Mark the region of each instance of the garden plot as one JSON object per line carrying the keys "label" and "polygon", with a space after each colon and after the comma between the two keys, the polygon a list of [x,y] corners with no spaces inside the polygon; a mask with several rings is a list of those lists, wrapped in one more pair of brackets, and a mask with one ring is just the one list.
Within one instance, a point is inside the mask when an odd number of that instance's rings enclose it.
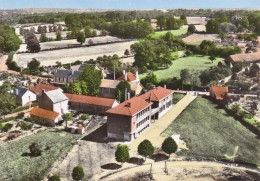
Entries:
{"label": "garden plot", "polygon": [[187,37],[183,38],[183,40],[185,43],[194,44],[199,44],[204,40],[209,40],[214,41],[218,39],[218,34],[193,34]]}
{"label": "garden plot", "polygon": [[78,48],[66,49],[49,51],[45,51],[37,53],[33,53],[15,54],[13,60],[17,62],[19,66],[24,67],[26,67],[28,62],[29,62],[34,58],[35,58],[42,63],[40,64],[46,66],[51,65],[55,65],[56,61],[60,61],[62,64],[71,63],[77,61],[77,60],[84,61],[91,59],[95,59],[100,56],[107,55],[107,56],[116,54],[119,56],[123,56],[126,49],[130,49],[130,46],[136,42],[137,41],[131,41],[129,42],[117,43],[105,45],[86,47]]}
{"label": "garden plot", "polygon": [[187,21],[187,24],[201,25],[205,25],[207,22],[207,18],[205,17],[186,17]]}
{"label": "garden plot", "polygon": [[[71,39],[69,40],[55,41],[40,43],[41,47],[41,50],[57,48],[71,47],[80,45],[80,43],[78,43],[76,39]],[[109,36],[106,36],[102,37],[98,37],[90,38],[86,39],[85,43],[82,44],[85,45],[90,44],[87,42],[91,39],[95,45],[95,43],[104,43],[118,41],[122,40],[122,39],[115,37]],[[18,52],[20,52],[27,51],[26,46],[28,45],[26,44],[22,44],[19,49]],[[54,36],[56,36],[55,33]]]}

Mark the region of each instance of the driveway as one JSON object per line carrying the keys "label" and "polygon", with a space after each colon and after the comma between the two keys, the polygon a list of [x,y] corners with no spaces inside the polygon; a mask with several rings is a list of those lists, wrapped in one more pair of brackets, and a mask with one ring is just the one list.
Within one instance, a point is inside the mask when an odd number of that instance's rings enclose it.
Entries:
{"label": "driveway", "polygon": [[151,127],[148,129],[135,140],[129,145],[130,152],[132,155],[136,155],[137,153],[137,148],[140,143],[144,140],[146,139],[150,140],[154,147],[161,147],[161,145],[165,138],[161,136],[161,133],[175,120],[181,113],[181,112],[197,97],[190,94],[187,94],[162,117],[160,119],[155,121],[155,123],[152,123]]}

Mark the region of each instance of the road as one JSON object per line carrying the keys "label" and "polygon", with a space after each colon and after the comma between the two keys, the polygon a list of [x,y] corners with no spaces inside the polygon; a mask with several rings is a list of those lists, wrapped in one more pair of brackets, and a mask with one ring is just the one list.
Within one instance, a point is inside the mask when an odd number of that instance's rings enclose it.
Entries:
{"label": "road", "polygon": [[197,97],[190,94],[187,94],[162,117],[160,119],[155,121],[155,123],[152,123],[151,127],[148,129],[143,133],[135,140],[129,145],[130,153],[133,155],[137,155],[137,148],[140,143],[141,142],[146,139],[150,140],[155,147],[161,147],[161,145],[165,138],[161,136],[161,133],[178,117],[182,112],[182,111]]}

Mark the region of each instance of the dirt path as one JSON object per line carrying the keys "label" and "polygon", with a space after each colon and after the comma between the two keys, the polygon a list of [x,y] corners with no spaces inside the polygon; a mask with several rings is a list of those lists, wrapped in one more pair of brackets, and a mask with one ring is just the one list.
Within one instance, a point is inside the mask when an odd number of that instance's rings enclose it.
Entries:
{"label": "dirt path", "polygon": [[[154,180],[161,180],[165,181],[172,180],[170,181],[177,180],[215,180],[216,177],[220,178],[225,176],[229,174],[244,173],[248,171],[254,173],[260,177],[260,172],[256,170],[242,167],[237,167],[232,165],[228,165],[220,163],[212,162],[185,161],[167,161],[168,176],[165,172],[165,162],[156,162],[152,163],[152,170],[151,170]],[[140,166],[132,166],[132,167],[116,173],[104,178],[99,180],[117,180],[120,178],[126,178],[134,176],[138,173],[149,173],[151,168],[151,164],[148,164]],[[205,178],[201,178],[201,176]]]}
{"label": "dirt path", "polygon": [[197,97],[190,94],[188,94],[185,96],[175,105],[161,118],[160,119],[155,121],[155,123],[152,123],[151,127],[148,129],[141,135],[129,145],[130,152],[132,155],[136,155],[137,153],[137,148],[140,142],[141,142],[146,139],[149,139],[155,147],[161,147],[161,145],[163,141],[165,138],[161,136],[161,133],[181,114],[181,112]]}
{"label": "dirt path", "polygon": [[4,55],[0,57],[0,71],[4,71],[2,72],[7,71],[8,71],[8,67],[7,67],[6,63],[8,56],[9,55]]}

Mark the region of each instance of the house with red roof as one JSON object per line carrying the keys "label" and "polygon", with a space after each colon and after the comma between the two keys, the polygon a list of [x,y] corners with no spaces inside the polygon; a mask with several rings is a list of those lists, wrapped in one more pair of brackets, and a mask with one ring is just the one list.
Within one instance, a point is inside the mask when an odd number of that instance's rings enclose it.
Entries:
{"label": "house with red roof", "polygon": [[36,121],[36,123],[44,125],[53,126],[55,126],[56,123],[58,123],[60,116],[61,115],[57,112],[44,109],[36,107],[34,107],[29,113],[32,118]]}
{"label": "house with red roof", "polygon": [[159,86],[160,87],[154,87],[156,88],[152,89],[144,94],[138,96],[148,102],[152,103],[152,109],[151,113],[152,119],[158,119],[164,115],[172,106],[172,97],[173,91]]}
{"label": "house with red roof", "polygon": [[132,98],[127,100],[115,107],[110,109],[106,112],[107,114],[107,137],[118,140],[131,141],[139,136],[143,132],[150,127],[151,123],[151,119],[158,119],[170,109],[172,105],[172,97],[173,91],[162,87],[157,87],[140,96],[136,96]]}
{"label": "house with red roof", "polygon": [[73,94],[65,94],[66,98],[67,96],[69,100],[69,107],[71,110],[75,110],[80,112],[84,112],[92,114],[99,114],[104,115],[107,110],[119,105],[119,104],[116,99],[112,99],[99,97],[90,96]]}
{"label": "house with red roof", "polygon": [[119,140],[131,141],[136,138],[144,131],[148,128],[150,127],[151,121],[151,107],[152,103],[148,102],[143,99],[139,97],[134,97],[128,100],[127,100],[115,107],[110,109],[106,112],[107,114],[107,137],[110,138],[114,139]]}
{"label": "house with red roof", "polygon": [[138,72],[137,70],[135,74],[134,74],[131,72],[126,72],[124,69],[123,71],[123,75],[116,80],[125,80],[129,82],[139,82],[140,81],[139,78]]}
{"label": "house with red roof", "polygon": [[210,94],[213,98],[217,100],[222,101],[225,99],[226,99],[228,92],[228,87],[220,86],[211,86],[210,89]]}

